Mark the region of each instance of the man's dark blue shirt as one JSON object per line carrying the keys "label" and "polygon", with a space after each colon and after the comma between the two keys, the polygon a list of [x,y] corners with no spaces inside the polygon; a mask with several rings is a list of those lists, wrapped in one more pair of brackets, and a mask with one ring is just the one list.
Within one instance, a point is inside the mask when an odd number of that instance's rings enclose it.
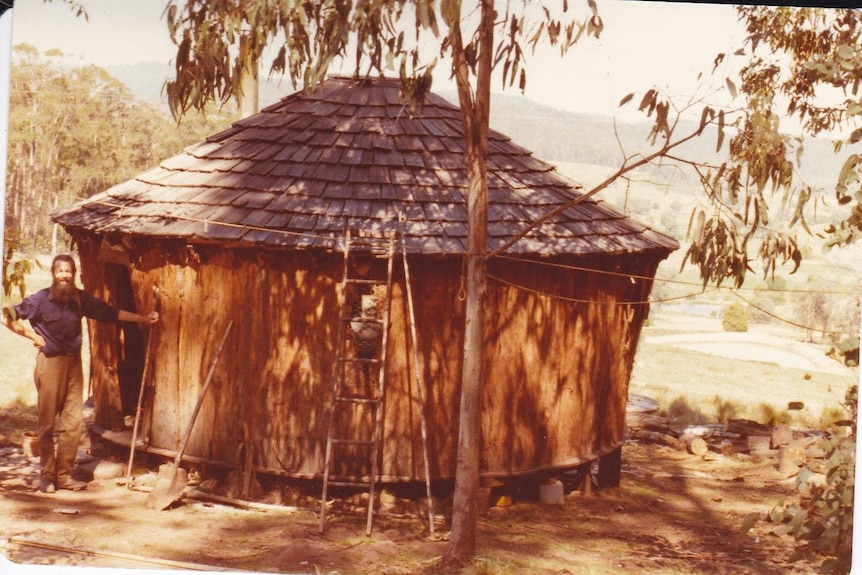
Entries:
{"label": "man's dark blue shirt", "polygon": [[46,288],[27,297],[19,304],[12,306],[18,319],[27,319],[36,333],[43,337],[46,343],[42,350],[46,356],[73,355],[80,353],[82,341],[82,317],[113,323],[117,321],[118,310],[94,296],[82,290],[77,291],[80,302],[80,308],[73,304],[62,303],[53,299],[51,295],[51,288]]}

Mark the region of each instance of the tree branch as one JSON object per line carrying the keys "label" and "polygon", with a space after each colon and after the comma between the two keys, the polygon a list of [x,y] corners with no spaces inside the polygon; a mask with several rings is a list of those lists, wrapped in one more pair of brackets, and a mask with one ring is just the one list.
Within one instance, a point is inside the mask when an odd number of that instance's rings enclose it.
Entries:
{"label": "tree branch", "polygon": [[699,136],[700,129],[672,143],[667,143],[657,151],[646,156],[629,165],[626,163],[632,158],[627,158],[623,161],[623,165],[613,174],[588,192],[550,211],[525,228],[504,244],[490,253],[488,257],[493,257],[506,251],[529,233],[539,227],[546,222],[576,205],[590,198],[606,188],[616,180],[626,174],[642,166],[650,163],[656,159],[667,155],[669,151]]}

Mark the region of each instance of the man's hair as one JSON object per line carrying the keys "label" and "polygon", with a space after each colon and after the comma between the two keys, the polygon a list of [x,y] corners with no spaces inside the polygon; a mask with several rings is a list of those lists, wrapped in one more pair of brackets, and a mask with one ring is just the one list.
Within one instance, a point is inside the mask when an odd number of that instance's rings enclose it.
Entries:
{"label": "man's hair", "polygon": [[57,263],[64,262],[71,264],[73,274],[77,273],[75,261],[70,255],[66,254],[59,254],[53,258],[51,266],[51,271],[52,275],[56,270]]}

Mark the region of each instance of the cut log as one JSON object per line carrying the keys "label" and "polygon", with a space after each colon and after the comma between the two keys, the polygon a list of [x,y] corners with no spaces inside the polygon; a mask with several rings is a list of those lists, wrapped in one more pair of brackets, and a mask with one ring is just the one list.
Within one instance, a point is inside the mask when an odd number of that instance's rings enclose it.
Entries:
{"label": "cut log", "polygon": [[751,455],[771,455],[772,451],[770,448],[770,436],[754,435],[748,435],[748,450]]}
{"label": "cut log", "polygon": [[681,450],[685,450],[686,448],[685,442],[683,442],[674,436],[658,432],[645,430],[639,430],[632,437],[648,442],[662,444]]}
{"label": "cut log", "polygon": [[633,437],[647,442],[663,444],[681,451],[685,451],[691,454],[701,456],[705,455],[709,450],[709,445],[703,438],[690,435],[685,435],[678,437],[668,434],[646,430],[639,430]]}
{"label": "cut log", "polygon": [[779,472],[785,475],[791,475],[797,473],[800,469],[792,452],[794,450],[788,445],[783,445],[779,447],[778,468]]}
{"label": "cut log", "polygon": [[645,429],[667,433],[671,432],[668,418],[653,414],[638,412],[631,412],[626,414],[626,424],[630,431]]}
{"label": "cut log", "polygon": [[750,436],[762,436],[771,437],[773,429],[772,426],[759,423],[755,421],[746,419],[729,419],[727,425],[727,431],[733,433]]}
{"label": "cut log", "polygon": [[705,455],[709,450],[708,442],[701,437],[690,435],[684,435],[681,439],[685,444],[688,453],[699,456]]}
{"label": "cut log", "polygon": [[717,442],[710,442],[708,446],[710,450],[725,456],[731,456],[736,450],[733,443],[730,439],[722,439]]}

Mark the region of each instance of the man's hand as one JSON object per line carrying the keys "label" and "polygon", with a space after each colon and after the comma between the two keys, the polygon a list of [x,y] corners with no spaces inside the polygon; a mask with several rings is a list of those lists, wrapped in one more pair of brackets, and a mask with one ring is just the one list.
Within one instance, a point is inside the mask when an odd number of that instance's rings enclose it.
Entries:
{"label": "man's hand", "polygon": [[156,324],[159,320],[159,314],[155,311],[150,312],[148,315],[143,315],[123,310],[119,310],[118,315],[118,320],[126,322],[134,322],[142,325],[147,324]]}
{"label": "man's hand", "polygon": [[18,320],[17,315],[14,309],[8,306],[3,306],[2,311],[2,323],[13,332],[34,342],[34,346],[40,350],[44,347],[46,343],[43,337],[34,331],[27,329],[22,322]]}
{"label": "man's hand", "polygon": [[34,332],[30,338],[34,342],[34,346],[40,350],[44,347],[46,343],[43,337],[37,333]]}

